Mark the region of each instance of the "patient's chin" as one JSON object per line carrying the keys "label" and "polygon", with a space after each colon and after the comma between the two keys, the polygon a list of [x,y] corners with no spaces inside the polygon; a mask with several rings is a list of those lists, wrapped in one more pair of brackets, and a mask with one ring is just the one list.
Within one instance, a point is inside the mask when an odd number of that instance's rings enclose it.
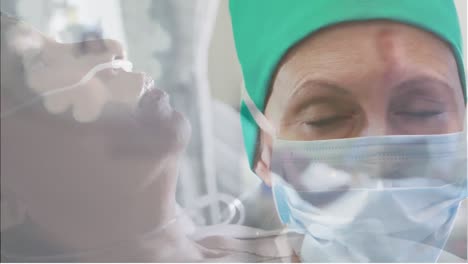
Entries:
{"label": "patient's chin", "polygon": [[173,153],[178,153],[184,150],[189,142],[191,134],[191,128],[190,124],[184,115],[173,108],[170,104],[168,95],[163,91],[158,89],[154,89],[142,95],[138,104],[136,111],[136,115],[142,127],[149,133],[147,136],[147,140],[156,144],[159,151],[165,151]]}
{"label": "patient's chin", "polygon": [[179,147],[175,150],[185,150],[190,140],[191,136],[191,132],[192,132],[190,123],[185,116],[181,113],[177,111],[173,111],[173,118],[177,124],[178,127],[175,127],[177,138],[176,142],[178,146]]}
{"label": "patient's chin", "polygon": [[191,135],[191,126],[189,122],[183,114],[177,111],[173,110],[169,118],[159,124],[159,126],[155,127],[154,140],[156,140],[162,148],[171,153],[177,154],[183,152],[186,148],[189,142]]}

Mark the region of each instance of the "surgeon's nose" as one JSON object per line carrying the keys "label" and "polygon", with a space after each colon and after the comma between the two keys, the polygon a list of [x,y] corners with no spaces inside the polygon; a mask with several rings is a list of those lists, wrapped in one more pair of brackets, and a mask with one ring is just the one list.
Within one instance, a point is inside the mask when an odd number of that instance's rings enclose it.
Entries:
{"label": "surgeon's nose", "polygon": [[358,132],[357,137],[363,137],[382,136],[390,135],[393,133],[391,127],[388,123],[384,117],[374,117],[364,121],[363,124]]}

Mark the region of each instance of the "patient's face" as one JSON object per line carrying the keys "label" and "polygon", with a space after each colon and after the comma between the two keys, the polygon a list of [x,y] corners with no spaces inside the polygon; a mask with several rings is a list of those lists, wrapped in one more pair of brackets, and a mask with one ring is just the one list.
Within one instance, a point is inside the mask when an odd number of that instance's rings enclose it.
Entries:
{"label": "patient's face", "polygon": [[271,119],[279,130],[281,138],[296,140],[316,140],[385,135],[434,134],[456,132],[463,128],[464,102],[456,62],[448,45],[434,36],[421,30],[408,26],[384,21],[341,25],[321,32],[303,42],[289,53],[280,66],[273,84],[271,96],[266,107],[266,115]]}
{"label": "patient's face", "polygon": [[[76,215],[81,215],[79,224],[102,228],[107,223],[100,223],[103,213],[116,213],[123,207],[146,202],[144,198],[152,197],[158,190],[141,188],[159,186],[166,189],[160,196],[161,203],[169,202],[171,193],[176,184],[177,178],[160,179],[156,177],[162,171],[167,170],[166,165],[178,160],[190,137],[190,126],[185,118],[170,106],[168,94],[154,87],[146,74],[109,69],[100,72],[80,87],[46,97],[3,118],[1,128],[1,159],[2,193],[5,188],[26,204],[30,217],[47,229],[70,229],[59,224],[74,221]],[[2,114],[42,93],[74,84],[96,65],[126,57],[119,42],[108,40],[97,40],[71,44],[60,44],[22,23],[8,26],[5,46],[2,42],[2,105]],[[122,206],[103,211],[102,209],[116,204]],[[162,196],[167,192],[167,200]],[[4,22],[2,17],[2,32]]]}
{"label": "patient's face", "polygon": [[[302,42],[290,51],[279,66],[272,84],[272,89],[265,111],[267,117],[279,132],[279,138],[291,140],[318,140],[389,135],[435,134],[457,132],[463,129],[464,111],[464,101],[456,61],[448,45],[431,34],[410,26],[384,21],[367,22],[344,24],[323,30]],[[267,151],[271,140],[262,134],[262,152]],[[260,159],[259,166],[264,169],[269,166]]]}
{"label": "patient's face", "polygon": [[[125,145],[127,141],[146,133],[154,141],[169,142],[171,138],[178,140],[185,137],[174,132],[186,133],[186,121],[181,114],[173,109],[169,103],[168,94],[154,86],[154,82],[147,74],[139,72],[127,72],[121,69],[108,68],[99,72],[83,84],[75,88],[43,97],[35,102],[3,118],[1,123],[6,125],[5,131],[9,137],[11,135],[7,132],[35,127],[34,138],[40,138],[42,130],[45,137],[53,139],[75,136],[83,138],[93,133],[81,133],[80,129],[94,130],[103,127],[112,128],[112,132],[102,136],[106,141],[119,134],[126,135],[130,139],[120,138],[118,143]],[[6,18],[2,18],[2,31],[5,30],[6,44],[2,49],[2,114],[9,113],[18,106],[30,101],[38,95],[46,93],[75,84],[79,81],[95,66],[104,63],[108,63],[116,59],[125,59],[125,53],[120,43],[116,41],[100,39],[70,44],[59,43],[23,23],[9,23],[7,29],[3,28]],[[156,131],[138,133],[131,135],[124,126],[138,126],[142,128],[152,126]]]}
{"label": "patient's face", "polygon": [[[103,39],[99,39],[70,44],[59,43],[25,24],[20,22],[5,29],[5,48],[1,50],[11,57],[3,60],[5,67],[10,69],[10,74],[2,79],[2,84],[6,81],[5,88],[16,94],[16,99],[8,98],[4,101],[6,105],[2,108],[2,112],[20,103],[28,100],[25,93],[30,92],[31,96],[48,92],[75,84],[90,70],[96,65],[109,62],[115,59],[125,59],[125,53],[121,45],[116,41]],[[106,103],[113,102],[133,103],[137,101],[138,96],[145,84],[145,76],[141,73],[126,72],[121,69],[107,69],[100,72],[90,80],[78,88],[44,97],[41,103],[50,114],[60,114],[70,111],[70,118],[80,122],[90,122],[98,119]],[[12,60],[16,60],[19,65],[18,69],[12,67]],[[22,94],[23,98],[19,98]]]}

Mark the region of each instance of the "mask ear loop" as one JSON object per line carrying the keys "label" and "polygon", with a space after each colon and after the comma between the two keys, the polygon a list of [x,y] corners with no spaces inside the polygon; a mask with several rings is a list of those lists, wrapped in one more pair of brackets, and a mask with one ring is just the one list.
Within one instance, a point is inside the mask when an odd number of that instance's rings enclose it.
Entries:
{"label": "mask ear loop", "polygon": [[[468,141],[468,134],[467,130],[468,116],[468,107],[465,107],[465,108],[464,127],[463,132],[465,139],[463,142],[464,145],[465,143],[466,154],[465,158],[468,157],[468,145],[467,147]],[[466,184],[464,192],[465,192],[464,198],[467,199],[468,199],[468,162],[466,162],[466,166],[465,171],[467,172],[466,179]]]}
{"label": "mask ear loop", "polygon": [[265,132],[269,134],[273,139],[275,138],[277,133],[276,132],[275,128],[271,125],[271,123],[265,116],[258,108],[249,95],[244,83],[242,85],[242,97],[250,113],[256,122],[259,127]]}
{"label": "mask ear loop", "polygon": [[76,88],[84,84],[90,80],[99,72],[103,70],[111,68],[112,69],[118,69],[120,68],[127,72],[131,72],[133,67],[132,63],[130,61],[122,60],[115,60],[113,61],[99,64],[94,67],[84,76],[77,83],[61,88],[52,90],[38,95],[30,100],[23,103],[15,107],[0,114],[0,119],[3,119],[13,114],[22,109],[39,101],[44,97],[49,96],[69,90]]}

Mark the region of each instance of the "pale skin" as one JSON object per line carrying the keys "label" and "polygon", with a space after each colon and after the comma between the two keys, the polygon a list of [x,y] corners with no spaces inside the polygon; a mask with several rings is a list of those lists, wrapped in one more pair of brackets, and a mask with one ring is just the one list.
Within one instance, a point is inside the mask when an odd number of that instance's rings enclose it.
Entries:
{"label": "pale skin", "polygon": [[[51,114],[41,105],[36,105],[2,121],[2,165],[11,164],[2,168],[2,191],[5,186],[28,205],[31,217],[43,230],[46,237],[75,250],[113,244],[167,222],[175,216],[175,191],[179,161],[190,135],[188,123],[174,110],[168,119],[167,111],[158,111],[161,102],[152,100],[149,92],[140,99],[141,111],[116,103],[108,104],[95,122],[80,123],[73,120],[73,113]],[[280,65],[273,83],[273,90],[266,109],[267,118],[279,129],[282,138],[307,140],[391,134],[447,133],[462,130],[464,107],[456,64],[450,49],[442,41],[423,31],[388,22],[375,22],[367,24],[343,25],[328,29],[303,42],[289,54]],[[170,237],[162,236],[162,248],[131,243],[85,260],[98,261],[126,260],[125,256],[134,256],[133,261],[150,261],[199,260],[204,252],[177,232],[171,232]],[[407,104],[425,109],[424,115],[431,115],[438,109],[436,121],[426,121],[413,127],[395,113],[394,102],[401,102],[401,98],[414,100]],[[141,74],[122,73],[114,77],[98,76],[92,82],[120,89],[136,87],[135,98],[142,84]],[[115,56],[125,57],[120,45],[111,41],[108,46],[108,54],[87,57],[96,59],[76,64],[76,59],[60,61],[51,72],[55,72],[75,64],[92,66],[110,60]],[[429,94],[418,92],[414,95],[400,84],[419,74],[439,81]],[[264,145],[255,171],[269,184],[269,138],[264,134],[261,139]],[[299,99],[328,98],[325,104],[314,105],[305,112],[295,111],[293,106],[300,104],[292,94],[298,94]],[[15,74],[4,74],[6,59],[2,49],[2,86],[26,87]],[[64,52],[57,58],[71,58],[73,46],[63,46],[48,39],[51,48]],[[332,82],[346,91],[309,85],[318,79]],[[2,108],[15,101],[8,100],[2,94]],[[310,122],[327,125],[318,129],[310,126]],[[84,73],[75,69],[70,72]],[[301,85],[308,80],[309,86]]]}
{"label": "pale skin", "polygon": [[[170,106],[166,92],[156,88],[146,91],[140,96],[145,78],[143,73],[106,70],[97,74],[94,78],[77,90],[70,91],[69,97],[83,96],[90,107],[94,99],[101,100],[96,91],[109,91],[119,93],[131,100],[117,100],[105,102],[96,119],[84,121],[72,108],[62,113],[53,110],[62,107],[59,100],[55,98],[31,105],[1,120],[1,175],[2,195],[10,195],[25,205],[28,216],[35,225],[43,240],[51,242],[72,252],[99,248],[114,247],[114,251],[80,260],[93,261],[127,260],[124,258],[132,255],[134,261],[164,261],[170,252],[163,248],[143,247],[140,242],[132,240],[169,222],[176,217],[175,191],[178,173],[179,161],[190,138],[190,125],[184,117]],[[97,64],[125,58],[125,53],[118,42],[111,40],[101,40],[72,44],[61,44],[26,25],[12,23],[2,18],[2,31],[8,27],[9,32],[7,44],[2,43],[2,94],[1,101],[2,113],[25,100],[28,93],[57,88],[76,82],[90,69]],[[185,247],[189,253],[192,247],[182,235],[174,231],[160,235],[168,248]],[[15,42],[18,35],[23,39],[40,39],[41,58],[28,59],[28,44]],[[56,103],[50,109],[46,108],[48,102]],[[170,229],[179,228],[177,221]],[[84,43],[87,50],[81,50]],[[115,243],[123,243],[117,248]],[[31,89],[32,84],[38,89]]]}
{"label": "pale skin", "polygon": [[[328,28],[313,35],[290,50],[278,67],[275,77],[272,82],[271,94],[266,104],[265,115],[279,133],[279,138],[291,140],[316,140],[391,135],[442,134],[462,131],[465,114],[463,95],[456,61],[448,44],[431,34],[410,26],[388,21],[373,21],[369,22],[348,23]],[[271,184],[270,174],[271,136],[261,131],[261,144],[255,166],[255,171],[267,185]]]}

